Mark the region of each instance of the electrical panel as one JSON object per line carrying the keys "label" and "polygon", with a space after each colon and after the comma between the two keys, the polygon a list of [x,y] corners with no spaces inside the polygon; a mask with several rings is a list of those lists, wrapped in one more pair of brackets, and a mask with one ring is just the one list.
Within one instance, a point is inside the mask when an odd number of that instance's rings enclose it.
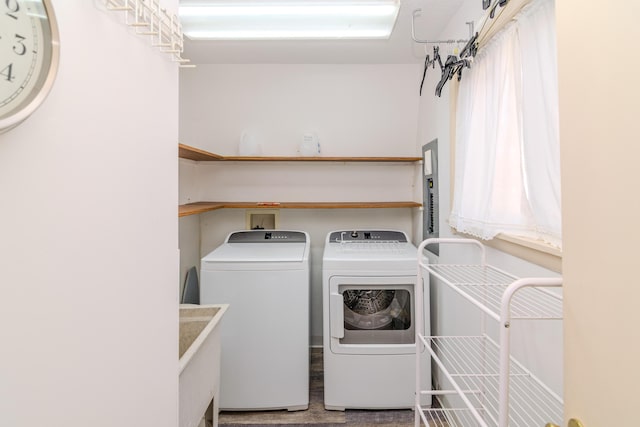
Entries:
{"label": "electrical panel", "polygon": [[[438,167],[438,141],[436,139],[424,145],[422,149],[423,159],[423,239],[439,237],[439,190]],[[438,245],[430,245],[427,249],[439,256],[439,249]]]}

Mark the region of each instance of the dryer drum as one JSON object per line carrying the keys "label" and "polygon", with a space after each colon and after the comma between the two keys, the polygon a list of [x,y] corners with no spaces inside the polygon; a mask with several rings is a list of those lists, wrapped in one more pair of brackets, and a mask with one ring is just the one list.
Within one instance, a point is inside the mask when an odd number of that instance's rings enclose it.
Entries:
{"label": "dryer drum", "polygon": [[344,291],[343,295],[345,304],[348,308],[356,313],[363,315],[375,314],[388,308],[393,300],[395,294],[395,290],[355,290],[352,289]]}
{"label": "dryer drum", "polygon": [[411,327],[411,299],[408,291],[383,289],[377,290],[368,290],[350,289],[343,292],[344,308],[344,327],[348,330],[406,330]]}

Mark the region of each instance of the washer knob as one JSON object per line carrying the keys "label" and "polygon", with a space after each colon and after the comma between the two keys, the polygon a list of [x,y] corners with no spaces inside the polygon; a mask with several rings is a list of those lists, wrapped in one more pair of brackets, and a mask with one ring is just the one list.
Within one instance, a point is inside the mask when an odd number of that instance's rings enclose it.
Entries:
{"label": "washer knob", "polygon": [[357,238],[358,236],[358,232],[356,231],[352,231],[351,233],[351,237],[353,238]]}

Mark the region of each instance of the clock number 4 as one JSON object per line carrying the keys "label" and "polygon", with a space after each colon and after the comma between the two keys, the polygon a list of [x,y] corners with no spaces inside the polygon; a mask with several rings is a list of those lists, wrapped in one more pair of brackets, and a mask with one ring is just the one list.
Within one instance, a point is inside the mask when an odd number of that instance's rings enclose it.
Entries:
{"label": "clock number 4", "polygon": [[8,81],[9,82],[13,81],[15,77],[12,70],[13,64],[9,64],[8,66],[1,70],[0,71],[0,76],[2,76],[4,80]]}

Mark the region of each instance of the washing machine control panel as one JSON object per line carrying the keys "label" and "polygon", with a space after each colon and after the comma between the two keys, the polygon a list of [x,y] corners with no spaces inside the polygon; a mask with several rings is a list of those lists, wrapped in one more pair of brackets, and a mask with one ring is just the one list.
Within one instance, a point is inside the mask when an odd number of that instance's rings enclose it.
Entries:
{"label": "washing machine control panel", "polygon": [[253,230],[249,231],[242,231],[231,233],[226,242],[233,243],[274,243],[278,242],[289,243],[302,243],[306,242],[306,237],[305,233],[296,231],[274,230]]}
{"label": "washing machine control panel", "polygon": [[377,241],[382,242],[400,242],[404,243],[408,241],[406,234],[400,231],[380,230],[347,230],[343,231],[336,231],[331,233],[329,240],[331,242],[365,242],[369,241],[373,242]]}

